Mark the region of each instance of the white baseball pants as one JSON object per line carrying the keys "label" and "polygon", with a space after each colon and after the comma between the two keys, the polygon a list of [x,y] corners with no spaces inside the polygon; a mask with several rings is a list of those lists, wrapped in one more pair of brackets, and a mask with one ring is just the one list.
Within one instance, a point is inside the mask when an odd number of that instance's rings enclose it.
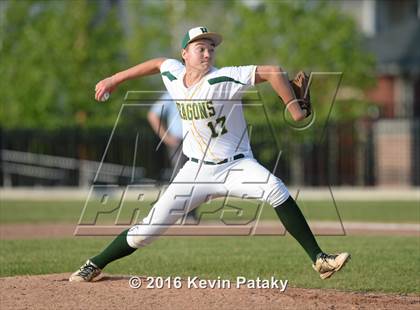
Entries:
{"label": "white baseball pants", "polygon": [[282,181],[271,173],[253,158],[244,158],[223,164],[215,165],[208,165],[191,161],[187,161],[169,186],[140,224],[133,226],[127,234],[127,243],[134,248],[138,248],[147,245],[161,234],[183,216],[203,203],[214,198],[230,196],[242,198],[254,198],[268,203],[275,207],[287,200],[289,193]]}

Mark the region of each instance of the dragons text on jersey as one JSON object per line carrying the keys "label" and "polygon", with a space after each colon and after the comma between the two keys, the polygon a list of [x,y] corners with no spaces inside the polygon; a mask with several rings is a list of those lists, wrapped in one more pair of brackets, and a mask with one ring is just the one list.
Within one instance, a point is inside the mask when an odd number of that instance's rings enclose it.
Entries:
{"label": "dragons text on jersey", "polygon": [[215,110],[212,101],[176,101],[176,105],[180,114],[180,117],[184,120],[193,120],[206,119],[215,115]]}

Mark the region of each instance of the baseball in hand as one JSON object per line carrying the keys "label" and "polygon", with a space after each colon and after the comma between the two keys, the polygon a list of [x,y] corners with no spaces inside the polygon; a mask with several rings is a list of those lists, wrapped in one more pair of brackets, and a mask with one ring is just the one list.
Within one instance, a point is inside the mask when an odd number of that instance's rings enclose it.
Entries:
{"label": "baseball in hand", "polygon": [[105,92],[101,99],[102,102],[104,102],[108,100],[110,96],[109,92]]}

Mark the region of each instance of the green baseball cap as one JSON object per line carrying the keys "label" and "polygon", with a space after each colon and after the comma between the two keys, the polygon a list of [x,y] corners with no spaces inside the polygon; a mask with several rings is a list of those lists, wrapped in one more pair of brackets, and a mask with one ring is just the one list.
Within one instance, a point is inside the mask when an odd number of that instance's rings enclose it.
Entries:
{"label": "green baseball cap", "polygon": [[185,34],[185,35],[182,41],[182,48],[185,49],[189,43],[190,43],[199,39],[209,39],[213,42],[215,46],[217,46],[221,43],[223,39],[221,35],[217,33],[211,32],[210,33],[206,27],[196,27],[191,29]]}

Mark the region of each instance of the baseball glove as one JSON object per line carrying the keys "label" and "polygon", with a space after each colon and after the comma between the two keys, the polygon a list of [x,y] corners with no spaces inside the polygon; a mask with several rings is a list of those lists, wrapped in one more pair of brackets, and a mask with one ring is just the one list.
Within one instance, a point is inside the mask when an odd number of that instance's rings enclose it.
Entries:
{"label": "baseball glove", "polygon": [[305,73],[304,71],[299,71],[295,77],[290,83],[293,89],[299,104],[302,110],[306,111],[306,117],[310,116],[312,112],[312,108],[310,100],[309,78]]}

